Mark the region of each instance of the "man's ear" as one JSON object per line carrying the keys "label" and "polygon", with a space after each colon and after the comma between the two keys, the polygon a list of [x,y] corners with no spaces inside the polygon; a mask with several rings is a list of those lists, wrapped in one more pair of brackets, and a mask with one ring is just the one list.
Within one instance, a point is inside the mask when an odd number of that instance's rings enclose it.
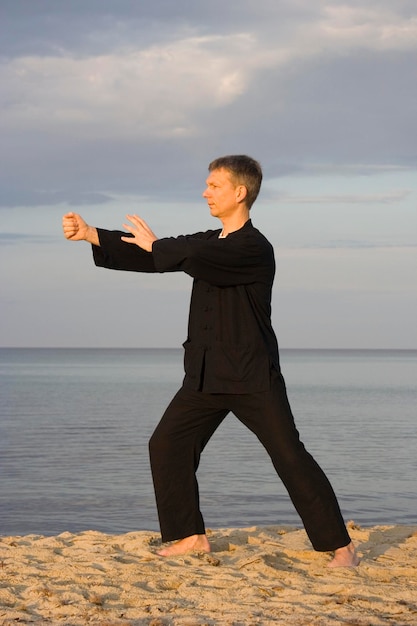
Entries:
{"label": "man's ear", "polygon": [[242,185],[238,185],[236,188],[236,199],[239,203],[244,201],[246,198],[247,194],[247,190],[246,186]]}

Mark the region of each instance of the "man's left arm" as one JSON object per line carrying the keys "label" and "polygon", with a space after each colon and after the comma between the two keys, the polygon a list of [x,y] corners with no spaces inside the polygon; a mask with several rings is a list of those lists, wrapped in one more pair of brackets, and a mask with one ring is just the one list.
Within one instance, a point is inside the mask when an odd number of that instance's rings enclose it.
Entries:
{"label": "man's left arm", "polygon": [[154,243],[152,253],[157,271],[167,271],[170,267],[175,266],[192,277],[220,287],[248,284],[261,280],[269,282],[273,277],[275,266],[272,246],[264,238],[239,233],[220,240],[216,235],[207,238],[193,235],[160,239]]}
{"label": "man's left arm", "polygon": [[123,225],[131,233],[131,237],[122,237],[122,240],[130,244],[135,244],[142,249],[152,253],[153,260],[157,272],[177,271],[181,270],[195,278],[203,280],[217,286],[227,286],[252,283],[262,278],[268,282],[273,277],[274,267],[274,258],[272,246],[257,230],[252,228],[247,232],[232,233],[226,239],[219,239],[213,231],[191,235],[158,239],[146,222],[136,215],[127,215],[131,225]]}

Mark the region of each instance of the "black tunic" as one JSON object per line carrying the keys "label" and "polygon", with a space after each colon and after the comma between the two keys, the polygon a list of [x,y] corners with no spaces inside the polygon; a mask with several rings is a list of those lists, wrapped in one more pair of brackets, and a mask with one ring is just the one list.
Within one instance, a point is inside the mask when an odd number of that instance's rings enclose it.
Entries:
{"label": "black tunic", "polygon": [[146,252],[137,246],[121,241],[121,236],[127,236],[123,232],[98,229],[100,247],[92,246],[95,265],[112,269],[145,272],[165,272],[182,271],[194,278],[191,298],[187,339],[184,344],[185,387],[209,393],[226,393],[241,394],[269,390],[271,366],[279,371],[279,362],[277,341],[271,324],[271,294],[275,270],[274,252],[270,243],[248,220],[243,227],[224,238],[219,238],[220,230],[211,230],[190,235],[160,239],[154,242],[152,252]]}

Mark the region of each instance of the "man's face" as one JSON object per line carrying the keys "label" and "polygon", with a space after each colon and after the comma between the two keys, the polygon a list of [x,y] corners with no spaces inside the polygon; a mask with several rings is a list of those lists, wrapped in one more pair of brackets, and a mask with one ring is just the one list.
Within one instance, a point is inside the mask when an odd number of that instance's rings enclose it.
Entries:
{"label": "man's face", "polygon": [[243,186],[237,185],[233,182],[231,175],[228,170],[222,168],[214,170],[210,173],[206,181],[207,187],[203,194],[210,208],[211,215],[220,219],[226,218],[233,214],[238,209],[240,202],[238,199],[240,196],[239,191]]}

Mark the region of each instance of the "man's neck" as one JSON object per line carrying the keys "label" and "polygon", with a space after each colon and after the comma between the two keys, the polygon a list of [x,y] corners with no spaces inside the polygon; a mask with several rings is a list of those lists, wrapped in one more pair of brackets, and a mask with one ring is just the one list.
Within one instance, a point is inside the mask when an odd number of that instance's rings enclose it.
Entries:
{"label": "man's neck", "polygon": [[223,219],[221,220],[223,227],[221,236],[224,237],[231,233],[241,229],[250,218],[249,210],[245,208],[245,210],[241,212],[237,215],[234,215],[229,218]]}

